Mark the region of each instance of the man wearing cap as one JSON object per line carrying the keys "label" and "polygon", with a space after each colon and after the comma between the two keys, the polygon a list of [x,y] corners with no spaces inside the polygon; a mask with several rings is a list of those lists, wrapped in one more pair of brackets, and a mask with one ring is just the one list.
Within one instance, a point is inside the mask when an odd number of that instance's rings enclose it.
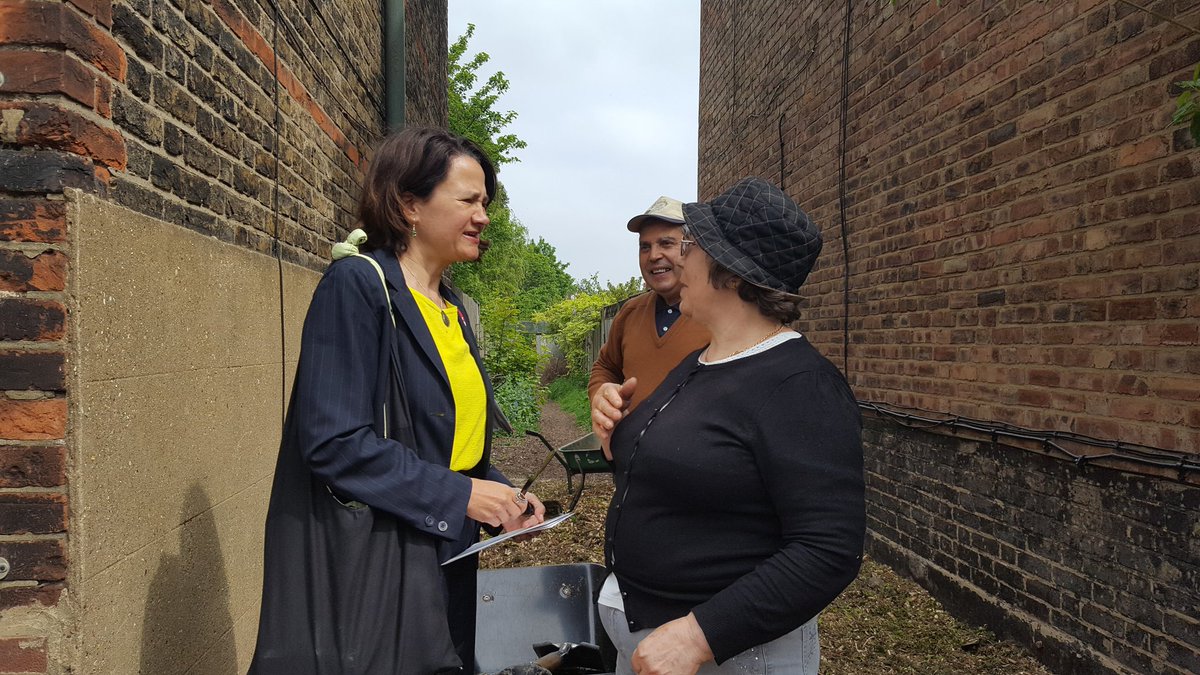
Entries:
{"label": "man wearing cap", "polygon": [[613,427],[629,411],[656,389],[670,371],[687,355],[705,346],[709,340],[708,331],[679,313],[680,289],[680,269],[678,265],[684,219],[682,202],[662,195],[644,213],[634,217],[627,224],[629,231],[639,234],[639,263],[642,276],[651,290],[628,301],[614,319],[607,339],[592,369],[588,389],[592,407],[593,430],[605,445]]}

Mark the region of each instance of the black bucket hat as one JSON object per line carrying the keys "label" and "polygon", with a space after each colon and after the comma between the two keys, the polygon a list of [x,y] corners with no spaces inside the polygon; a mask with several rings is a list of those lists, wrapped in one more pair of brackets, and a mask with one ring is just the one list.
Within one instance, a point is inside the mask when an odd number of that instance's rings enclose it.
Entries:
{"label": "black bucket hat", "polygon": [[815,264],[822,247],[822,238],[818,228],[793,200],[777,187],[760,178],[749,177],[743,179],[709,202],[689,203],[683,207],[687,230],[700,247],[718,263],[746,281],[758,286],[795,295]]}

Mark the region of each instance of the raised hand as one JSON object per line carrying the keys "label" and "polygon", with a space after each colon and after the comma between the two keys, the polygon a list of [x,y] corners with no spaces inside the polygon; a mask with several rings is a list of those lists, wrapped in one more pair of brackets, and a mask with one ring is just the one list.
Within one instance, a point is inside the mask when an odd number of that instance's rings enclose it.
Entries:
{"label": "raised hand", "polygon": [[637,378],[631,377],[621,384],[611,383],[605,383],[598,388],[591,401],[592,413],[592,429],[600,441],[606,459],[612,460],[610,445],[611,434],[617,423],[623,418],[637,386]]}

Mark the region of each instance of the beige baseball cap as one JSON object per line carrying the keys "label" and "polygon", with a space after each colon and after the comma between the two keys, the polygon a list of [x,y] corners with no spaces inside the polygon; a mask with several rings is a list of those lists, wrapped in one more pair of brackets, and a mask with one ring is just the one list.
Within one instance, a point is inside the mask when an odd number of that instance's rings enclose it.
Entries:
{"label": "beige baseball cap", "polygon": [[667,196],[660,196],[644,213],[636,216],[629,220],[627,226],[628,230],[632,232],[639,232],[647,221],[660,220],[675,224],[681,224],[685,222],[682,202]]}

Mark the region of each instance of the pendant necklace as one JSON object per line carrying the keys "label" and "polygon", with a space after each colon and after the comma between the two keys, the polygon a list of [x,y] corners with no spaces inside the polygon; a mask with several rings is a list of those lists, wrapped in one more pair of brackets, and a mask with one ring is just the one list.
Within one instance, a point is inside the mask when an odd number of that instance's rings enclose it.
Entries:
{"label": "pendant necklace", "polygon": [[[451,324],[447,311],[449,303],[444,300],[439,292],[434,294],[446,307],[438,307],[444,326],[448,328]],[[408,276],[415,280],[416,276],[405,264],[401,257],[398,254],[396,259]],[[409,287],[426,297],[431,302],[437,307],[438,303],[420,289],[409,283]]]}
{"label": "pendant necklace", "polygon": [[[742,354],[762,344],[776,335],[782,332],[785,326],[781,324],[774,330],[770,332],[754,343],[746,347],[720,359],[711,359],[714,361],[723,361]],[[707,358],[707,349],[705,355]]]}

